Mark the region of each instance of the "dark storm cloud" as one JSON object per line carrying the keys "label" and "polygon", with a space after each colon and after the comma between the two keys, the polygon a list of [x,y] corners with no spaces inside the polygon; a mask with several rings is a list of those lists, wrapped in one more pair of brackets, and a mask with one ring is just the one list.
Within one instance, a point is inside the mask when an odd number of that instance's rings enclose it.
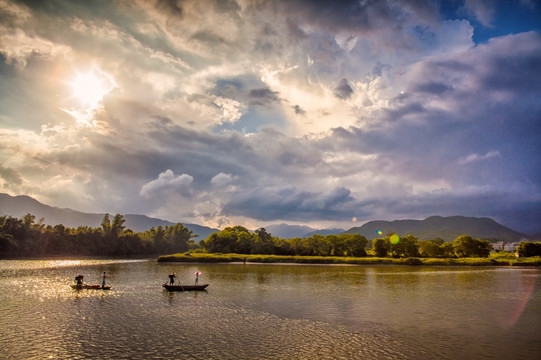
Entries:
{"label": "dark storm cloud", "polygon": [[[541,74],[541,59],[539,52],[541,41],[541,34],[531,32],[499,40],[494,40],[494,46],[498,51],[495,56],[487,58],[487,62],[483,64],[486,70],[482,72],[480,78],[482,86],[496,91],[503,90],[517,91],[521,93],[529,93],[541,91],[541,86],[538,74]],[[514,41],[518,41],[520,45],[515,44]],[[491,76],[494,74],[498,74],[498,76]]]}
{"label": "dark storm cloud", "polygon": [[251,105],[257,105],[264,106],[279,102],[280,98],[278,96],[278,92],[272,91],[267,88],[262,88],[258,89],[254,89],[250,90],[249,95]]}
{"label": "dark storm cloud", "polygon": [[355,200],[350,195],[350,190],[343,188],[337,188],[329,193],[316,193],[288,187],[274,190],[266,188],[255,188],[245,193],[239,193],[230,201],[225,205],[222,211],[222,215],[228,216],[235,215],[246,215],[246,209],[249,209],[252,217],[262,221],[269,221],[277,219],[289,219],[293,221],[304,221],[315,218],[336,220],[347,216],[351,216],[351,210],[348,205]]}
{"label": "dark storm cloud", "polygon": [[451,89],[453,88],[448,85],[443,83],[432,82],[428,82],[426,83],[418,84],[413,90],[414,92],[432,94],[440,95],[444,93],[453,90]]}
{"label": "dark storm cloud", "polygon": [[[475,94],[476,91],[485,90],[491,93],[503,90],[508,90],[509,94],[538,92],[541,88],[537,77],[541,72],[541,62],[538,52],[541,46],[541,34],[531,32],[492,40],[489,44],[483,44],[459,56],[451,56],[446,59],[431,60],[424,62],[418,70],[420,76],[414,80],[413,91],[427,92],[432,89],[438,94],[442,94],[450,88],[455,88],[465,81],[469,81],[468,88],[461,86],[463,92],[470,91],[479,98],[482,94]],[[430,79],[429,83],[424,79]]]}
{"label": "dark storm cloud", "polygon": [[209,93],[222,97],[236,100],[251,104],[252,105],[269,105],[273,103],[279,103],[281,100],[278,92],[270,90],[263,82],[254,75],[250,74],[246,74],[246,75],[233,78],[217,78],[214,87]]}
{"label": "dark storm cloud", "polygon": [[211,93],[221,96],[236,99],[240,98],[246,86],[246,84],[256,80],[249,77],[242,77],[244,78],[222,79],[216,79],[215,86],[211,91]]}
{"label": "dark storm cloud", "polygon": [[338,86],[334,89],[334,93],[337,98],[343,99],[347,99],[351,97],[354,91],[353,90],[346,79],[345,78],[340,81],[340,82]]}

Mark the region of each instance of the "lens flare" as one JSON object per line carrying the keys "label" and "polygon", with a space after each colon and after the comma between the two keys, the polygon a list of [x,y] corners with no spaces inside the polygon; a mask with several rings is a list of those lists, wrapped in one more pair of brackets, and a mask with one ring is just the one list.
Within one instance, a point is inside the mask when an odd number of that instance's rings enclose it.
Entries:
{"label": "lens flare", "polygon": [[381,230],[377,230],[377,233],[378,235],[382,235],[382,231]]}
{"label": "lens flare", "polygon": [[394,234],[390,236],[390,242],[394,245],[398,244],[400,241],[400,237],[396,234]]}

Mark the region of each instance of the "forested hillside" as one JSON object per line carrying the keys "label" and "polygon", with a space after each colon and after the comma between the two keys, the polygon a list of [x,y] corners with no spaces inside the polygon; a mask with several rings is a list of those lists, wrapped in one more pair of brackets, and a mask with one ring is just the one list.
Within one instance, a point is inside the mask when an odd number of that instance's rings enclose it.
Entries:
{"label": "forested hillside", "polygon": [[517,242],[527,238],[527,235],[517,232],[506,227],[489,218],[481,218],[458,216],[443,217],[439,216],[433,216],[422,220],[371,221],[359,227],[355,227],[346,231],[346,233],[355,233],[363,235],[369,239],[373,239],[382,235],[394,233],[400,236],[404,236],[411,234],[415,236],[420,240],[429,240],[438,238],[448,241],[452,241],[461,235],[467,234],[473,237],[488,240],[497,240],[507,242]]}
{"label": "forested hillside", "polygon": [[[60,224],[69,227],[76,228],[80,226],[98,227],[105,214],[91,213],[87,213],[65,208],[52,207],[41,203],[29,196],[12,196],[0,193],[0,215],[10,215],[21,219],[26,214],[30,214],[34,215],[37,221],[43,219],[44,224],[53,226]],[[144,215],[128,214],[123,215],[125,222],[125,227],[136,232],[143,232],[152,228],[171,226],[176,223],[165,220],[149,217]],[[183,223],[183,225],[197,235],[196,241],[207,238],[211,233],[220,230],[195,224]]]}

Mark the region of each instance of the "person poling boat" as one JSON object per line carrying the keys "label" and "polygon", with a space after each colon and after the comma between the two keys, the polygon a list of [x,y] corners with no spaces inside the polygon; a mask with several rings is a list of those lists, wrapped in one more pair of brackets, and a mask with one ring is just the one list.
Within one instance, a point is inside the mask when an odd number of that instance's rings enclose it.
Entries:
{"label": "person poling boat", "polygon": [[80,274],[75,277],[76,285],[83,285],[83,280],[84,276],[81,274]]}
{"label": "person poling boat", "polygon": [[185,284],[185,285],[178,283],[175,286],[174,281],[175,277],[176,279],[176,274],[172,272],[169,276],[170,280],[168,284],[167,282],[162,285],[166,290],[171,291],[196,291],[205,290],[206,288],[209,284],[198,284],[199,278],[199,277],[202,273],[200,271],[196,271],[195,274],[195,284],[193,285],[189,285]]}

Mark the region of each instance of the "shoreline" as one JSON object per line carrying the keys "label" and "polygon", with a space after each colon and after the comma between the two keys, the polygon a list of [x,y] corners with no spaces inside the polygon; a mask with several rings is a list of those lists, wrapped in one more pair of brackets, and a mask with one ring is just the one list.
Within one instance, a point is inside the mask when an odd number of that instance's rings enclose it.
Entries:
{"label": "shoreline", "polygon": [[191,253],[181,253],[159,256],[156,261],[160,263],[176,262],[181,263],[242,263],[285,264],[309,264],[336,265],[340,264],[349,265],[398,265],[421,266],[425,265],[434,266],[535,266],[537,267],[541,265],[541,257],[521,258],[517,258],[509,256],[492,256],[485,258],[390,258],[382,258],[370,256],[364,257],[339,257],[272,255],[217,254]]}

